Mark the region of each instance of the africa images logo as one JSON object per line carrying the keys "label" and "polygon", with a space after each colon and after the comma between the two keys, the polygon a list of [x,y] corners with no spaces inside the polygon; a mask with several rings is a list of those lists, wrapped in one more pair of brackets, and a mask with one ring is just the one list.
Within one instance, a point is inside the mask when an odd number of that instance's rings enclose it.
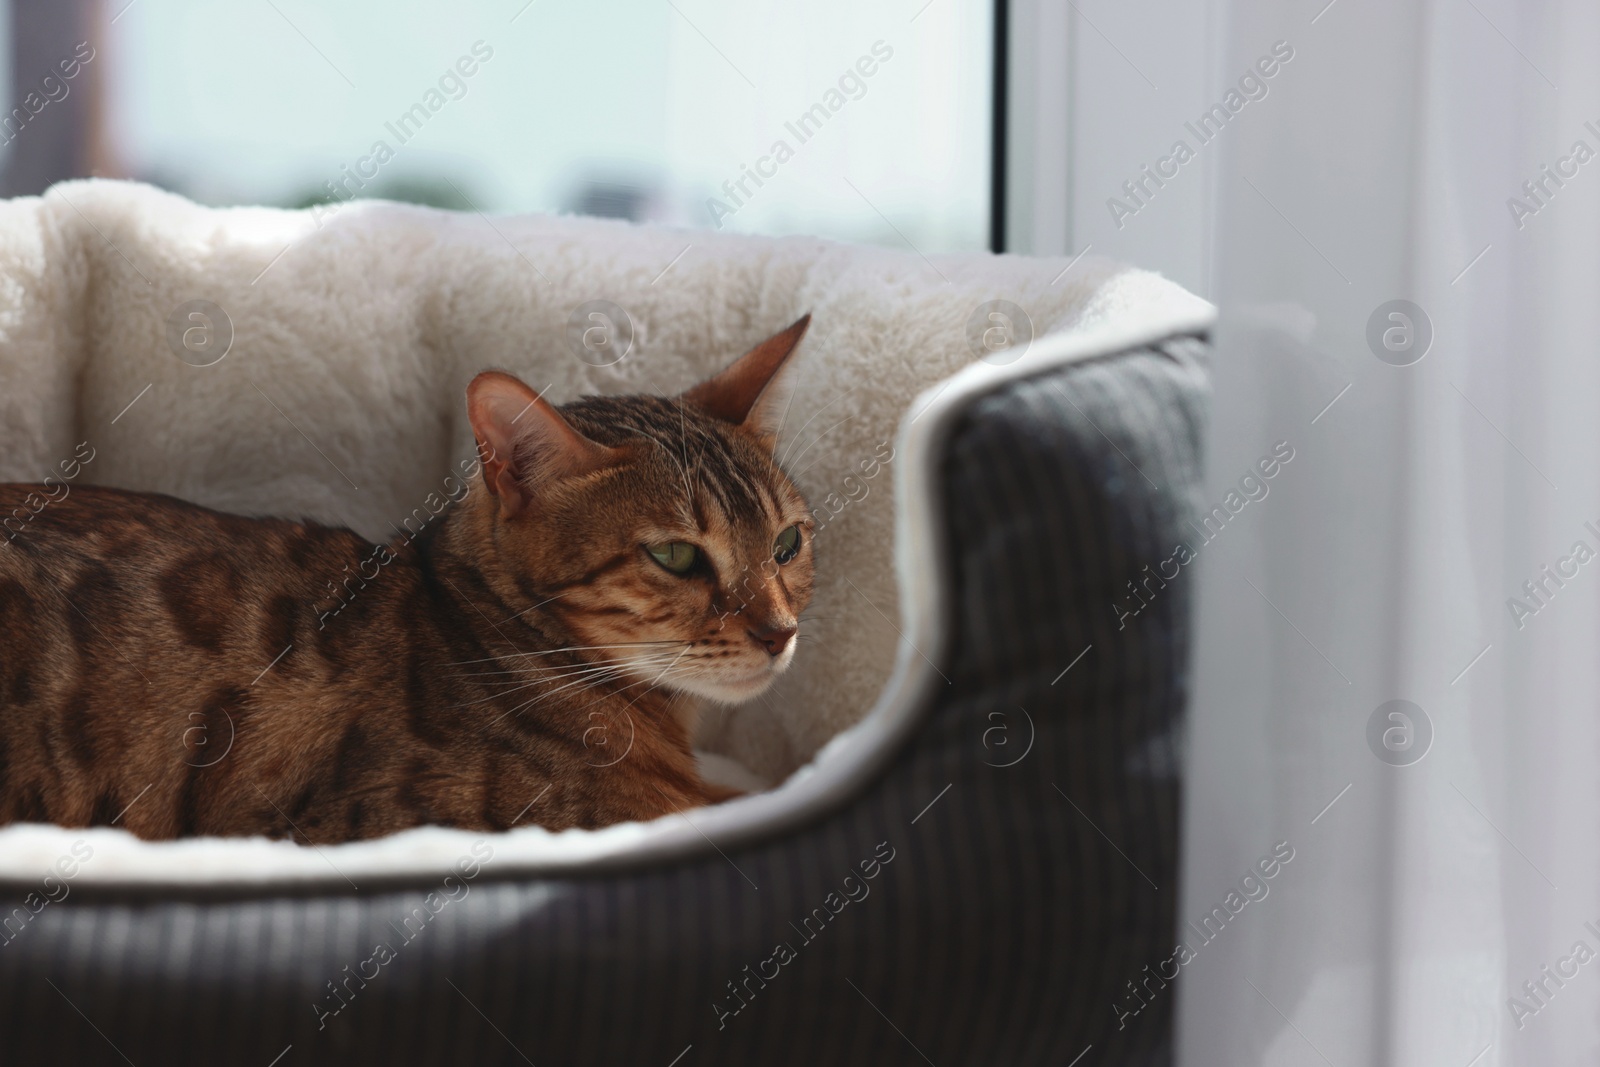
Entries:
{"label": "africa images logo", "polygon": [[1191,921],[1187,925],[1197,936],[1191,939],[1186,931],[1170,956],[1154,965],[1145,965],[1141,981],[1126,980],[1128,995],[1111,1004],[1120,1030],[1125,1029],[1128,1019],[1139,1014],[1155,1000],[1158,994],[1179,976],[1181,969],[1198,958],[1199,950],[1218,938],[1249,904],[1264,901],[1270,892],[1269,883],[1296,857],[1295,849],[1285,840],[1274,845],[1271,853],[1260,858],[1225,896],[1222,903],[1201,918],[1199,927]]}
{"label": "africa images logo", "polygon": [[1123,183],[1122,190],[1126,198],[1110,197],[1107,201],[1107,208],[1118,230],[1123,229],[1126,219],[1139,213],[1169,181],[1178,177],[1183,167],[1197,156],[1199,149],[1218,137],[1227,124],[1251,102],[1265,99],[1270,92],[1269,83],[1296,55],[1288,41],[1280,40],[1272,45],[1270,54],[1262,56],[1237,81],[1237,88],[1230,88],[1219,103],[1214,104],[1193,122],[1184,122],[1184,128],[1196,139],[1193,147],[1185,137],[1175,141],[1168,154],[1142,166],[1139,174]]}

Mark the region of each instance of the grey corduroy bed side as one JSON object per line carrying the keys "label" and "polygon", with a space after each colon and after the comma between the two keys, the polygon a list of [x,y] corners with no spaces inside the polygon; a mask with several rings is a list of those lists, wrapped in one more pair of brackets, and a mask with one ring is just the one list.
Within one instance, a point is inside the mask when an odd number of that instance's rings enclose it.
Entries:
{"label": "grey corduroy bed side", "polygon": [[1174,989],[1147,970],[1172,954],[1191,575],[1149,587],[1133,613],[1130,589],[1188,533],[1207,393],[1205,339],[1192,331],[1115,348],[965,392],[935,453],[943,617],[941,646],[916,649],[936,674],[906,738],[848,797],[766,837],[582,876],[501,878],[467,852],[452,881],[356,892],[333,888],[275,896],[77,888],[0,945],[0,1062],[99,1064],[635,1064],[681,1067],[710,1064],[1052,1064],[1170,1063]]}

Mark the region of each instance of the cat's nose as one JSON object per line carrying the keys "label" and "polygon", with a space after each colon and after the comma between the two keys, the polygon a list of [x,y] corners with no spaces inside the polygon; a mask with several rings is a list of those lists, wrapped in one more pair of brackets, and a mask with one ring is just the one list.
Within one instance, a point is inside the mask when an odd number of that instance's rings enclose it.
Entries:
{"label": "cat's nose", "polygon": [[777,657],[783,653],[797,632],[797,626],[791,624],[779,627],[751,628],[747,631],[753,639],[767,651],[770,656]]}

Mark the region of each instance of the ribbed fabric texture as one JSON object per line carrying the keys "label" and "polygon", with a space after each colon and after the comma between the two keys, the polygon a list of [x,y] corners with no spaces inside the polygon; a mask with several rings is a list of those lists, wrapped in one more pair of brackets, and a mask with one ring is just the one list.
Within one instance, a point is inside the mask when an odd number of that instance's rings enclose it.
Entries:
{"label": "ribbed fabric texture", "polygon": [[[472,883],[469,894],[424,922],[412,915],[430,889],[252,900],[114,901],[76,891],[0,946],[0,1063],[301,1065],[322,1064],[888,1065],[1052,1065],[1143,1065],[1170,1064],[1174,990],[1151,976],[1175,945],[1179,784],[1191,573],[1133,592],[1189,532],[1207,388],[1203,342],[1183,339],[1055,370],[976,400],[953,437],[942,466],[954,610],[952,647],[924,650],[946,679],[916,733],[878,779],[844,808],[796,833],[672,866],[587,879]],[[380,941],[395,955],[369,964]]]}

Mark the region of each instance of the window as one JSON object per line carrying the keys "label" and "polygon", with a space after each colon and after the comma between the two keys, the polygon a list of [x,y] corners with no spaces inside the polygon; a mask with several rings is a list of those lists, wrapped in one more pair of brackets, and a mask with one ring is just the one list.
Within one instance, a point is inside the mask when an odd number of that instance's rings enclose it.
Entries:
{"label": "window", "polygon": [[[833,0],[801,5],[758,0],[604,0],[580,5],[538,0],[483,0],[447,5],[359,0],[332,6],[301,0],[246,0],[224,4],[192,0],[110,0],[87,29],[53,28],[56,35],[82,33],[95,49],[104,100],[102,133],[84,108],[96,171],[147,180],[207,203],[309,204],[320,199],[377,196],[487,212],[566,211],[750,233],[804,233],[936,252],[988,246],[993,5],[981,0],[901,0],[876,6]],[[50,0],[13,0],[15,96],[70,43],[44,46],[26,21]],[[27,152],[29,130],[10,149],[13,156]]]}

